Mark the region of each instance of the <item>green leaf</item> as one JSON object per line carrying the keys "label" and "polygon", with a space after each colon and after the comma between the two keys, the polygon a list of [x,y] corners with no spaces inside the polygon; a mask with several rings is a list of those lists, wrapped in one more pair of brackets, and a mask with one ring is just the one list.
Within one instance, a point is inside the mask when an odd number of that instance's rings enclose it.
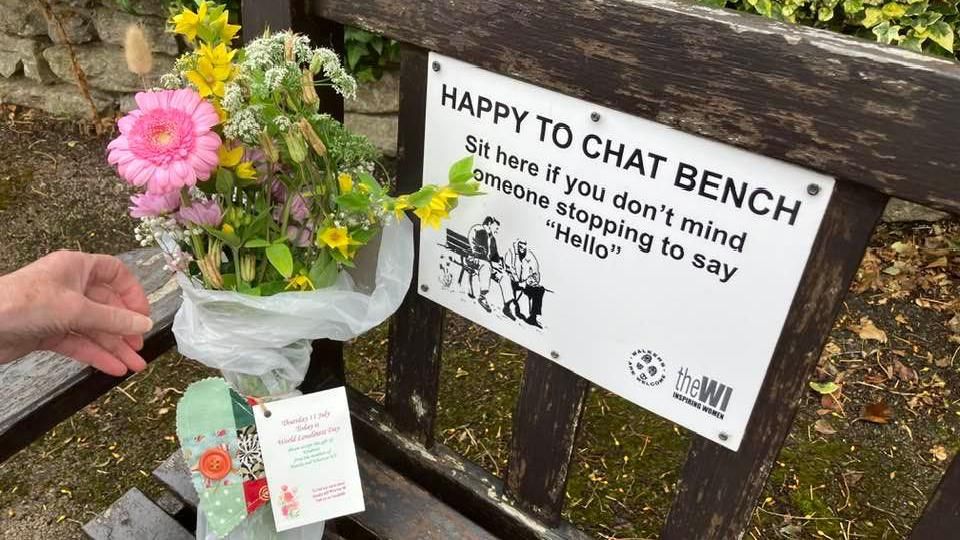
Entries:
{"label": "green leaf", "polygon": [[233,174],[228,170],[222,167],[217,169],[216,180],[216,186],[217,192],[223,195],[227,200],[231,199],[233,195],[234,179]]}
{"label": "green leaf", "polygon": [[260,238],[254,238],[245,242],[243,246],[245,248],[261,248],[266,247],[271,245],[271,243],[264,239]]}
{"label": "green leaf", "polygon": [[903,6],[895,2],[889,2],[883,6],[882,11],[884,16],[890,19],[894,19],[902,17],[906,14],[906,8]]}
{"label": "green leaf", "polygon": [[824,22],[830,21],[834,15],[834,9],[830,7],[820,7],[817,13],[817,17],[819,21]]}
{"label": "green leaf", "polygon": [[379,182],[371,175],[367,173],[360,173],[359,178],[360,182],[367,187],[374,199],[382,196],[384,192],[383,188]]}
{"label": "green leaf", "polygon": [[322,251],[318,258],[311,267],[308,276],[316,289],[328,287],[335,283],[339,272],[337,263],[333,259],[327,251]]}
{"label": "green leaf", "polygon": [[353,191],[340,196],[335,199],[337,205],[344,210],[355,211],[361,212],[369,209],[370,201],[368,196],[358,191]]}
{"label": "green leaf", "polygon": [[866,8],[864,12],[864,18],[861,22],[862,26],[866,28],[871,28],[876,25],[880,23],[883,19],[883,13],[880,9],[874,8]]}
{"label": "green leaf", "polygon": [[843,5],[843,9],[846,15],[851,16],[857,14],[862,11],[864,7],[863,0],[844,0]]}
{"label": "green leaf", "polygon": [[450,167],[449,174],[449,182],[452,184],[464,183],[473,178],[474,155],[470,155],[456,162]]}
{"label": "green leaf", "polygon": [[239,249],[243,243],[240,237],[232,233],[226,233],[219,229],[208,227],[204,227],[205,231],[212,236],[221,240],[229,247]]}
{"label": "green leaf", "polygon": [[348,66],[351,70],[355,68],[360,59],[366,51],[365,52],[365,47],[355,46],[353,47],[348,47],[346,53],[347,58]]}
{"label": "green leaf", "polygon": [[813,381],[812,380],[809,384],[812,389],[822,395],[831,394],[835,392],[840,389],[839,385],[832,381],[826,382],[824,383]]}
{"label": "green leaf", "polygon": [[285,278],[291,278],[293,271],[293,262],[292,255],[289,248],[286,244],[273,244],[266,248],[266,254],[269,261],[274,268]]}
{"label": "green leaf", "polygon": [[875,26],[872,31],[876,37],[878,42],[889,44],[893,42],[899,42],[901,37],[899,33],[901,26],[897,25],[892,25],[887,21]]}
{"label": "green leaf", "polygon": [[410,205],[416,208],[421,208],[429,203],[438,190],[437,186],[433,185],[422,186],[420,190],[408,196],[408,201]]}
{"label": "green leaf", "polygon": [[947,23],[943,21],[939,21],[929,26],[926,32],[927,37],[948,51],[953,53],[954,41],[954,29]]}

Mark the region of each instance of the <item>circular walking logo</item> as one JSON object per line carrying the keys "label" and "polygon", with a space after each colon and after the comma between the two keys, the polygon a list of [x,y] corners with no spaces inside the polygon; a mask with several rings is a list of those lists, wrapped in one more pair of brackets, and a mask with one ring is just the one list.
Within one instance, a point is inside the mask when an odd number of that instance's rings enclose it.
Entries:
{"label": "circular walking logo", "polygon": [[631,353],[628,363],[629,370],[636,380],[646,386],[656,386],[662,383],[666,377],[666,366],[664,360],[656,353],[652,351],[644,349],[638,349]]}

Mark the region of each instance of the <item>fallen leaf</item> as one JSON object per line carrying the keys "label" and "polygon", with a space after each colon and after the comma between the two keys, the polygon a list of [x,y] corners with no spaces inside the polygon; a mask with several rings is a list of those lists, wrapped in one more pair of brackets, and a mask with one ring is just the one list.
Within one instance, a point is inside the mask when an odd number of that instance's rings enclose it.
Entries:
{"label": "fallen leaf", "polygon": [[938,461],[946,461],[948,458],[948,453],[943,445],[936,445],[929,449],[929,453]]}
{"label": "fallen leaf", "polygon": [[915,370],[904,364],[897,359],[894,359],[893,368],[898,378],[906,382],[914,382],[918,381],[918,376]]}
{"label": "fallen leaf", "polygon": [[868,317],[861,317],[859,325],[851,325],[850,329],[858,334],[859,337],[864,340],[873,340],[882,343],[887,343],[888,339],[886,333],[877,327],[875,325]]}
{"label": "fallen leaf", "polygon": [[908,320],[901,314],[897,314],[895,317],[895,321],[899,323],[900,324],[904,324],[904,325],[908,324]]}
{"label": "fallen leaf", "polygon": [[817,420],[814,424],[814,430],[824,435],[831,435],[836,433],[836,429],[832,426],[828,420],[822,418]]}
{"label": "fallen leaf", "polygon": [[812,381],[808,384],[812,389],[822,395],[828,394],[832,394],[841,388],[836,383],[831,381],[821,383],[821,382]]}
{"label": "fallen leaf", "polygon": [[892,412],[887,404],[882,401],[864,406],[858,419],[873,423],[883,424],[887,424],[892,414]]}
{"label": "fallen leaf", "polygon": [[951,318],[946,324],[947,328],[951,330],[952,333],[960,334],[960,312]]}
{"label": "fallen leaf", "polygon": [[942,268],[948,266],[948,261],[946,256],[944,256],[936,259],[924,267],[928,269],[935,268]]}

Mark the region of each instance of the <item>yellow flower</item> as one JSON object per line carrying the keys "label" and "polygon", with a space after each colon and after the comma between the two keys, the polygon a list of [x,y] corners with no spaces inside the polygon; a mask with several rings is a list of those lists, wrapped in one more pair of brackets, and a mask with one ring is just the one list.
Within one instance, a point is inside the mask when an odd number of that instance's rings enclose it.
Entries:
{"label": "yellow flower", "polygon": [[226,234],[234,234],[235,230],[234,227],[227,223],[222,224],[222,232]]}
{"label": "yellow flower", "polygon": [[242,27],[238,25],[232,25],[228,23],[228,13],[226,10],[211,24],[215,28],[219,28],[219,36],[222,42],[226,43],[230,43]]}
{"label": "yellow flower", "polygon": [[[232,68],[231,62],[236,54],[237,50],[231,50],[224,44],[222,43],[214,47],[204,44],[200,45],[200,55],[209,59],[213,66],[221,68]],[[227,75],[230,75],[228,70]]]}
{"label": "yellow flower", "polygon": [[449,216],[448,208],[444,198],[437,195],[435,195],[427,205],[421,208],[417,209],[414,213],[421,219],[421,223],[426,225],[435,229],[439,229],[441,220]]}
{"label": "yellow flower", "polygon": [[237,164],[235,171],[236,175],[239,179],[250,180],[256,179],[257,173],[254,167],[252,162],[248,161]]}
{"label": "yellow flower", "polygon": [[221,124],[224,124],[228,118],[228,114],[226,110],[222,108],[218,100],[212,100],[210,101],[218,115]]}
{"label": "yellow flower", "polygon": [[318,237],[318,243],[321,243],[332,249],[337,249],[344,258],[349,258],[349,246],[354,245],[359,245],[360,243],[352,239],[346,227],[326,227]]}
{"label": "yellow flower", "polygon": [[196,69],[186,73],[186,77],[193,83],[202,97],[213,95],[223,98],[224,92],[224,84],[231,76],[233,72],[232,59],[236,52],[228,50],[223,43],[213,48],[205,44],[200,46],[200,50],[197,60]]}
{"label": "yellow flower", "polygon": [[347,173],[340,173],[338,176],[338,182],[341,194],[345,194],[351,192],[354,184],[353,179],[351,175]]}
{"label": "yellow flower", "polygon": [[242,158],[245,149],[239,145],[230,149],[225,143],[218,149],[219,165],[226,168],[232,168],[237,166]]}
{"label": "yellow flower", "polygon": [[284,290],[295,289],[301,291],[306,291],[315,290],[315,286],[308,276],[299,273],[298,275],[294,276],[287,280],[287,285]]}
{"label": "yellow flower", "polygon": [[404,195],[397,198],[395,202],[393,210],[397,220],[401,219],[404,215],[404,211],[413,207],[409,203],[407,196]]}
{"label": "yellow flower", "polygon": [[205,0],[200,3],[196,13],[186,8],[179,14],[173,17],[173,21],[175,25],[174,31],[185,36],[188,40],[192,41],[196,38],[199,26],[207,16],[207,5]]}
{"label": "yellow flower", "polygon": [[447,207],[451,206],[450,200],[456,201],[460,195],[448,186],[444,186],[438,193],[434,195],[434,200],[438,199],[438,198],[442,200]]}

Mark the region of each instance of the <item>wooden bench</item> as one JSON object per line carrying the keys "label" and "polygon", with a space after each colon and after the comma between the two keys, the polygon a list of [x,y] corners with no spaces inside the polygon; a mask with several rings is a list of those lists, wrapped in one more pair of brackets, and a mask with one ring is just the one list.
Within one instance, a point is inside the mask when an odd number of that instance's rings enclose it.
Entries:
{"label": "wooden bench", "polygon": [[[428,50],[450,55],[488,69],[696,134],[828,173],[838,180],[738,453],[701,438],[693,439],[661,537],[672,540],[724,540],[742,536],[793,421],[802,395],[888,194],[957,212],[960,208],[960,155],[951,147],[960,136],[960,66],[811,28],[788,26],[743,13],[713,9],[680,1],[530,2],[491,0],[481,3],[379,0],[245,0],[242,5],[245,39],[267,28],[290,28],[310,35],[314,43],[341,48],[345,23],[403,41],[397,185],[401,191],[415,191],[422,177]],[[334,522],[328,538],[441,538],[579,539],[587,536],[562,519],[569,468],[590,384],[565,368],[532,353],[527,356],[513,424],[508,466],[499,478],[434,441],[445,311],[411,290],[390,325],[385,406],[348,391],[369,510]],[[0,406],[0,456],[7,457],[118,381],[62,360],[37,355],[0,373],[24,395]],[[134,490],[84,529],[94,537],[176,537],[191,529],[196,500],[182,465],[174,455],[154,475],[171,493],[152,502]],[[960,529],[960,458],[955,458],[912,532],[915,539],[953,538]],[[313,360],[302,387],[307,392],[345,382],[341,344],[316,341]],[[148,341],[147,353],[154,356],[172,344],[168,323],[176,301],[170,300]],[[324,87],[324,111],[342,119],[342,101]],[[151,285],[156,305],[166,305],[163,283]],[[904,95],[910,97],[910,113],[900,115]]]}
{"label": "wooden bench", "polygon": [[[0,384],[6,398],[0,401],[0,461],[5,460],[56,425],[124,380],[104,374],[56,353],[48,352],[35,352],[9,364],[0,365]],[[162,254],[157,249],[139,249],[119,256],[141,282],[150,300],[154,327],[146,337],[142,355],[148,362],[170,349],[174,342],[170,327],[173,317],[180,303],[179,289],[171,273],[163,269],[165,262]]]}

